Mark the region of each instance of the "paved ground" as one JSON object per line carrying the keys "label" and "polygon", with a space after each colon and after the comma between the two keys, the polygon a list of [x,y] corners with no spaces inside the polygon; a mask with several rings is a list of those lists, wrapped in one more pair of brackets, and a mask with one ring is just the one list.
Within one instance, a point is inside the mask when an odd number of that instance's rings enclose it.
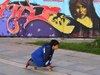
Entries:
{"label": "paved ground", "polygon": [[[67,50],[57,49],[59,50],[55,51],[54,56],[52,61],[53,65],[57,66],[58,67],[54,68],[54,71],[50,72],[49,72],[46,70],[38,68],[38,70],[33,71],[24,69],[26,63],[29,58],[32,57],[29,55],[39,47],[40,46],[31,45],[33,46],[29,45],[26,45],[23,43],[28,42],[34,42],[38,40],[39,40],[41,39],[33,38],[27,38],[29,39],[21,38],[0,38],[0,75],[34,75],[32,74],[37,75],[57,75],[55,74],[60,75],[100,75],[100,56],[98,55],[91,54],[78,52]],[[65,41],[67,40],[57,39],[60,41]],[[46,40],[50,40],[53,38],[47,39],[46,37]],[[86,41],[86,40],[82,40],[81,38],[81,41]],[[89,41],[94,41],[92,40],[87,40]],[[42,40],[44,40],[43,37]],[[23,44],[20,44],[21,43]]]}

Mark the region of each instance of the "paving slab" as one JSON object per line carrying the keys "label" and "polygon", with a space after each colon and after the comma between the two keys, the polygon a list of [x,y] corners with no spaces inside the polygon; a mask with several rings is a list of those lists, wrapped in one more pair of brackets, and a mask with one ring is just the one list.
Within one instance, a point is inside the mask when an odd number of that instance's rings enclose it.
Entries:
{"label": "paving slab", "polygon": [[72,75],[93,75],[91,74],[84,73],[80,72],[75,72],[77,71],[69,73]]}
{"label": "paving slab", "polygon": [[87,65],[79,64],[75,64],[73,65],[67,66],[66,68],[74,71],[85,72],[98,68],[96,67],[91,66]]}
{"label": "paving slab", "polygon": [[88,73],[94,75],[100,75],[100,68],[96,68],[96,69],[91,70],[86,73]]}
{"label": "paving slab", "polygon": [[33,71],[27,70],[17,67],[9,65],[2,63],[0,63],[1,64],[3,65],[1,66],[0,67],[0,74],[3,75],[34,75],[32,74],[37,75],[46,75],[46,74]]}

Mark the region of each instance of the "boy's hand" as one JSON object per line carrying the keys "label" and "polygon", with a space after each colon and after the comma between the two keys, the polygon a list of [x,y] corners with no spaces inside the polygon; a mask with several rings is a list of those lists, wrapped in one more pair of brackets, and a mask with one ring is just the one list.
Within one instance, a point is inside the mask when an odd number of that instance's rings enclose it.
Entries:
{"label": "boy's hand", "polygon": [[50,65],[48,65],[52,68],[54,66]]}
{"label": "boy's hand", "polygon": [[49,69],[52,67],[48,66],[45,68]]}

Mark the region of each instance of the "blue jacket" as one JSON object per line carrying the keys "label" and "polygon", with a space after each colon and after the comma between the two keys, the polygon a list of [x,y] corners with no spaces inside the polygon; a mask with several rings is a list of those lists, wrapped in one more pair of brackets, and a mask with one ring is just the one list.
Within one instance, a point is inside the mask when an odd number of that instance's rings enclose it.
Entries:
{"label": "blue jacket", "polygon": [[49,44],[45,44],[41,47],[39,47],[36,51],[31,54],[31,56],[35,63],[38,67],[45,66],[49,66],[51,63],[52,58],[54,51]]}

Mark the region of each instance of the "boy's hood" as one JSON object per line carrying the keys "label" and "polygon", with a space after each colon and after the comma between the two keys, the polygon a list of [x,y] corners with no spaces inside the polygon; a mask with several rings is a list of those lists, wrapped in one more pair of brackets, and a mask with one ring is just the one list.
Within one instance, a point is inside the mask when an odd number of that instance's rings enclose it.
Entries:
{"label": "boy's hood", "polygon": [[44,43],[43,46],[51,45],[49,43]]}

